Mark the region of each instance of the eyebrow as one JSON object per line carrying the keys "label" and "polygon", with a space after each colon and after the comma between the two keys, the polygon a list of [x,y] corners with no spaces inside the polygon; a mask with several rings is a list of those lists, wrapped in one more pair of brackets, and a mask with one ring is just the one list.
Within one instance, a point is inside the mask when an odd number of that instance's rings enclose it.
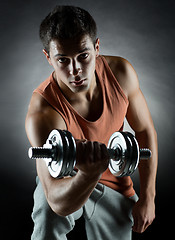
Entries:
{"label": "eyebrow", "polygon": [[[91,49],[89,48],[85,48],[81,50],[77,53],[79,54],[82,53],[86,51],[89,51]],[[63,54],[57,53],[59,54],[54,55],[54,57],[59,57],[57,56],[61,57],[65,57],[69,55]]]}

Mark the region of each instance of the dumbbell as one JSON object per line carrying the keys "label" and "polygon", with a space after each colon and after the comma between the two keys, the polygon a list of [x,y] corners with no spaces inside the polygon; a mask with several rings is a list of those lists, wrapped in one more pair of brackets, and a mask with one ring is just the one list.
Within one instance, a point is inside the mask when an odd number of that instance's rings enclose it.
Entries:
{"label": "dumbbell", "polygon": [[[56,178],[60,178],[64,176],[68,176],[72,174],[76,163],[76,145],[75,140],[70,132],[65,130],[56,130],[52,130],[47,139],[46,143],[41,147],[31,147],[28,152],[29,158],[35,159],[39,158],[44,159],[46,163],[49,171],[52,177]],[[135,171],[138,165],[140,159],[147,159],[151,157],[151,151],[148,149],[140,149],[137,141],[134,135],[128,132],[114,132],[110,138],[107,147],[110,158],[109,165],[109,169],[113,175],[118,177],[129,176]]]}

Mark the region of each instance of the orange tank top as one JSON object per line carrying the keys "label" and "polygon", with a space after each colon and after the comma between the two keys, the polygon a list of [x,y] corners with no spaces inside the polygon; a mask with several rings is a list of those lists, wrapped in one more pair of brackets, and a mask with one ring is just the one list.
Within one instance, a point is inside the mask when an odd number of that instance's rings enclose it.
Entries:
{"label": "orange tank top", "polygon": [[[97,120],[92,122],[87,120],[80,115],[70,104],[62,93],[57,82],[53,78],[52,73],[50,77],[40,84],[38,88],[33,91],[37,92],[61,115],[65,122],[67,127],[67,130],[70,131],[75,139],[87,139],[91,141],[98,141],[107,145],[110,137],[115,131],[122,131],[123,127],[124,119],[127,111],[128,105],[128,100],[121,88],[118,82],[112,72],[107,62],[103,56],[99,56],[96,61],[96,75],[102,90],[103,100],[103,110],[101,116]],[[124,177],[118,178],[111,174],[108,168],[102,175],[99,182],[119,192],[125,196],[130,197],[135,194],[132,181],[130,177]]]}

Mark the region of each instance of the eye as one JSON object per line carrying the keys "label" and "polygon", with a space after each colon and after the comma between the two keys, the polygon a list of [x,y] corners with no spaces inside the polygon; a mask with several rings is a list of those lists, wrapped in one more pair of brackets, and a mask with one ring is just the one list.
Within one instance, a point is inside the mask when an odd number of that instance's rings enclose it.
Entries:
{"label": "eye", "polygon": [[78,56],[82,59],[86,59],[89,55],[88,53],[84,53]]}
{"label": "eye", "polygon": [[60,58],[57,60],[61,63],[66,63],[67,62],[67,58]]}

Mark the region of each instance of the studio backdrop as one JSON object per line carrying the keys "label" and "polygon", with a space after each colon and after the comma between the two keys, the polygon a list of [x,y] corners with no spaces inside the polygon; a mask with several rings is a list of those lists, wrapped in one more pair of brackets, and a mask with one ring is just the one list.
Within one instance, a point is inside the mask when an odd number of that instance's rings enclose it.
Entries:
{"label": "studio backdrop", "polygon": [[[1,200],[1,211],[3,235],[4,239],[30,239],[33,226],[30,215],[32,211],[36,172],[35,162],[28,158],[27,151],[30,146],[25,131],[25,119],[29,103],[33,90],[50,75],[53,70],[48,64],[42,52],[42,45],[39,39],[39,25],[43,18],[52,10],[55,5],[73,5],[81,7],[89,11],[96,21],[98,28],[98,36],[100,40],[100,54],[121,56],[127,59],[133,66],[137,72],[140,83],[140,87],[147,101],[155,126],[158,135],[159,151],[159,162],[157,180],[156,213],[156,218],[152,226],[142,235],[134,235],[135,239],[148,239],[153,233],[164,234],[173,234],[173,224],[174,198],[175,176],[174,172],[175,166],[174,156],[175,142],[175,133],[174,129],[175,117],[175,57],[175,3],[171,0],[149,0],[145,1],[129,0],[69,0],[32,0],[28,1],[16,0],[2,1],[0,7],[0,60],[1,76],[0,80],[1,126],[0,150],[1,158],[0,166]],[[137,192],[139,192],[138,170],[132,177]],[[130,130],[126,122],[125,129]]]}

